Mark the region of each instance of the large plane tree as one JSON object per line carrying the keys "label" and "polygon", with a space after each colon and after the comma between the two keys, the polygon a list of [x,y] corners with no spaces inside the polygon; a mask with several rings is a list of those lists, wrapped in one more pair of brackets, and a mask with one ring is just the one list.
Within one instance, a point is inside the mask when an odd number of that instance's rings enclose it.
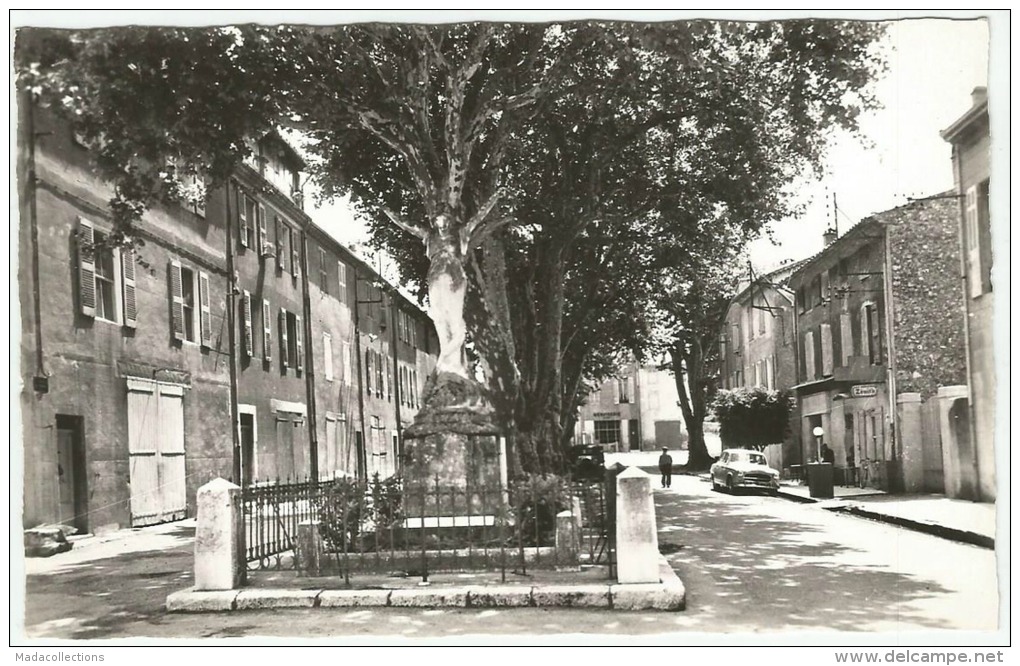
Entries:
{"label": "large plane tree", "polygon": [[[737,225],[752,230],[786,212],[783,187],[808,167],[820,165],[827,132],[835,128],[855,129],[857,114],[871,102],[865,90],[878,65],[869,48],[880,30],[874,24],[824,21],[733,23],[701,21],[651,24],[591,22],[548,24],[477,23],[449,25],[237,26],[204,29],[140,28],[81,31],[21,31],[16,51],[21,91],[65,114],[81,138],[92,145],[101,172],[116,187],[110,210],[125,232],[153,201],[181,197],[180,183],[198,174],[214,186],[225,181],[249,151],[247,139],[281,126],[302,131],[320,189],[328,196],[347,193],[372,221],[378,238],[419,281],[440,336],[439,362],[422,411],[455,408],[488,420],[492,402],[502,409],[501,422],[512,428],[523,418],[560,421],[564,396],[576,394],[589,351],[605,352],[597,321],[590,320],[585,270],[611,280],[642,267],[618,261],[601,265],[626,229],[652,243],[663,236],[712,235],[714,225]],[[466,353],[468,339],[489,369],[488,386],[506,392],[501,401],[476,383]],[[603,309],[649,302],[645,290],[606,301]],[[563,430],[538,426],[533,437],[549,445]],[[521,400],[522,391],[539,385],[550,399]],[[529,306],[542,316],[532,327],[519,326]],[[578,359],[582,372],[572,367],[564,382],[563,359]]]}

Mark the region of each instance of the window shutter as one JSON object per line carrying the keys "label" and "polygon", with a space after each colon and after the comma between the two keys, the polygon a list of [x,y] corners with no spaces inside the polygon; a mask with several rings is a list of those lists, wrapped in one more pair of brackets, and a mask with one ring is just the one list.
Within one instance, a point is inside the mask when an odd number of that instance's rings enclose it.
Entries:
{"label": "window shutter", "polygon": [[385,358],[385,365],[383,374],[386,379],[385,381],[387,398],[388,401],[392,401],[393,395],[393,377],[389,374],[392,367],[390,358],[387,354]]}
{"label": "window shutter", "polygon": [[210,286],[208,274],[199,271],[199,293],[200,315],[200,325],[201,345],[205,347],[211,347],[212,328],[210,298]]}
{"label": "window shutter", "polygon": [[123,293],[123,322],[124,326],[132,328],[136,327],[137,317],[136,279],[134,251],[130,248],[126,247],[121,250]]}
{"label": "window shutter", "polygon": [[822,352],[822,372],[823,376],[831,375],[833,371],[833,343],[831,327],[829,324],[822,324],[820,333]]}
{"label": "window shutter", "polygon": [[347,342],[342,342],[342,381],[349,384],[351,376],[351,365],[350,344]]}
{"label": "window shutter", "polygon": [[326,381],[333,381],[333,358],[331,342],[331,334],[323,332],[324,376]]}
{"label": "window shutter", "polygon": [[384,383],[385,379],[384,364],[384,359],[382,355],[377,353],[375,356],[375,363],[377,376],[376,379],[376,385],[377,397],[383,398],[385,393],[385,388]]}
{"label": "window shutter", "polygon": [[810,381],[815,379],[816,375],[815,353],[814,334],[812,331],[808,331],[805,336],[805,357],[806,379]]}
{"label": "window shutter", "polygon": [[276,249],[277,269],[285,272],[286,268],[285,240],[286,228],[282,221],[279,217],[275,217]]}
{"label": "window shutter", "polygon": [[244,290],[242,301],[242,310],[244,330],[244,348],[246,356],[250,358],[254,357],[253,333],[252,318],[252,304],[250,292]]}
{"label": "window shutter", "polygon": [[295,334],[296,362],[297,371],[303,370],[303,337],[302,318],[299,316],[295,316]]}
{"label": "window shutter", "polygon": [[238,228],[240,245],[245,248],[249,246],[250,222],[247,217],[247,212],[246,208],[247,204],[245,193],[239,189],[237,193],[238,223]]}
{"label": "window shutter", "polygon": [[371,350],[365,350],[365,390],[368,395],[372,395],[372,375]]}
{"label": "window shutter", "polygon": [[279,323],[281,346],[281,363],[284,367],[288,366],[290,362],[289,355],[288,322],[287,310],[281,308],[279,315]]}
{"label": "window shutter", "polygon": [[267,220],[266,209],[264,205],[259,204],[257,213],[258,219],[258,243],[257,245],[259,253],[264,256],[273,254],[267,231]]}
{"label": "window shutter", "polygon": [[981,251],[978,198],[977,186],[971,186],[966,193],[965,205],[967,264],[967,279],[970,298],[979,297],[983,292],[983,269],[981,261]]}
{"label": "window shutter", "polygon": [[271,361],[271,348],[272,344],[271,333],[271,307],[268,299],[264,299],[262,311],[263,325],[263,346],[264,354],[263,356],[265,361]]}
{"label": "window shutter", "polygon": [[850,365],[850,357],[854,355],[853,344],[853,340],[850,314],[845,312],[840,314],[840,329],[842,366],[847,367]]}
{"label": "window shutter", "polygon": [[184,336],[184,320],[182,274],[181,264],[176,260],[171,260],[170,265],[171,311],[172,315],[172,331],[174,340],[183,340]]}
{"label": "window shutter", "polygon": [[77,243],[79,267],[79,295],[80,309],[83,315],[95,317],[96,299],[95,270],[94,229],[91,223],[83,218],[79,218],[78,236]]}
{"label": "window shutter", "polygon": [[291,249],[291,271],[294,278],[299,277],[299,263],[300,259],[299,254],[299,235],[294,230],[290,230],[288,236],[289,234]]}
{"label": "window shutter", "polygon": [[860,344],[861,346],[860,355],[866,358],[871,358],[871,332],[869,324],[868,309],[868,304],[865,304],[860,311]]}

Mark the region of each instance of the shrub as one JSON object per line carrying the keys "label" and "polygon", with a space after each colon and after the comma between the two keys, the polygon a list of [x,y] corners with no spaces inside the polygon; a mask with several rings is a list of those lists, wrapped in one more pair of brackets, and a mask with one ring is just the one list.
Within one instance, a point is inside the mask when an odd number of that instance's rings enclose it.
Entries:
{"label": "shrub", "polygon": [[711,407],[719,424],[719,433],[724,446],[740,446],[761,449],[770,444],[782,442],[789,433],[789,420],[794,404],[790,392],[785,390],[770,390],[760,387],[719,390]]}
{"label": "shrub", "polygon": [[514,484],[511,498],[512,508],[522,540],[527,545],[550,544],[555,534],[555,515],[569,506],[569,491],[565,480],[561,477],[549,474],[526,474]]}

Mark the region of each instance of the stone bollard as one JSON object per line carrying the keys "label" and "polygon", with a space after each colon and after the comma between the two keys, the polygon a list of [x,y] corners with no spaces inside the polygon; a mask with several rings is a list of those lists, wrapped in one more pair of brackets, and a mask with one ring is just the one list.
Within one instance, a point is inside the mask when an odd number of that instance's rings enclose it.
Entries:
{"label": "stone bollard", "polygon": [[295,547],[295,559],[298,570],[306,575],[317,576],[322,575],[322,569],[324,549],[320,528],[320,522],[316,520],[305,520],[298,525]]}
{"label": "stone bollard", "polygon": [[617,475],[616,512],[616,541],[617,579],[620,584],[639,583],[659,583],[659,557],[654,506],[650,476],[636,467],[631,467]]}
{"label": "stone bollard", "polygon": [[574,517],[569,509],[556,514],[555,555],[557,566],[574,567],[579,566],[579,532],[576,528]]}
{"label": "stone bollard", "polygon": [[580,550],[580,545],[583,523],[583,519],[581,511],[581,502],[579,496],[573,496],[571,499],[571,511],[574,524],[575,532],[579,550]]}
{"label": "stone bollard", "polygon": [[243,552],[241,488],[224,479],[218,478],[197,489],[197,522],[195,540],[195,590],[201,591],[238,589],[243,583],[245,570]]}

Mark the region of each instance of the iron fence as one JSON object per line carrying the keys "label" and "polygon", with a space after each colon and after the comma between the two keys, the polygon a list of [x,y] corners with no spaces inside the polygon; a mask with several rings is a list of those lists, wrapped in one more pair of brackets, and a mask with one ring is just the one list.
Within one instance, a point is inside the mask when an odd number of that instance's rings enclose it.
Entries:
{"label": "iron fence", "polygon": [[436,478],[429,481],[374,477],[370,482],[348,478],[251,485],[242,489],[247,560],[250,569],[283,568],[297,566],[293,555],[301,522],[316,521],[323,549],[322,574],[342,575],[348,583],[352,573],[380,573],[427,577],[434,571],[499,571],[505,579],[507,571],[525,575],[530,568],[548,568],[556,565],[556,515],[566,509],[578,531],[576,544],[585,562],[613,566],[612,522],[604,482],[568,483],[557,477],[531,477],[515,483],[444,485]]}

